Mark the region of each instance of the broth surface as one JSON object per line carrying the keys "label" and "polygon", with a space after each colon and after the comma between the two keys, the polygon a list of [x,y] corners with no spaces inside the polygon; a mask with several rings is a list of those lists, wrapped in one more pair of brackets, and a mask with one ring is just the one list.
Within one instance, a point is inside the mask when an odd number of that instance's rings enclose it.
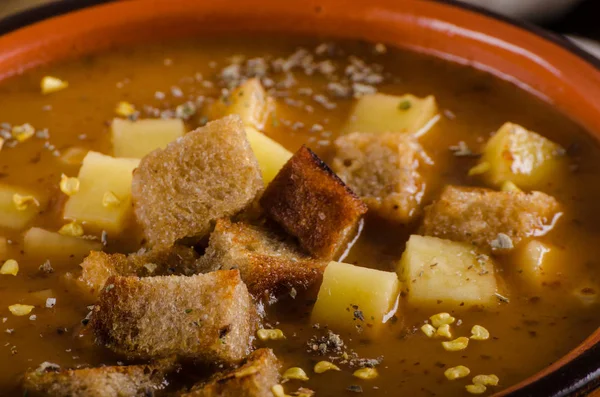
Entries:
{"label": "broth surface", "polygon": [[[62,173],[76,177],[79,167],[62,164],[58,159],[69,147],[75,146],[111,154],[109,123],[115,116],[115,105],[121,100],[134,104],[144,118],[157,110],[172,109],[188,100],[206,103],[223,95],[218,76],[236,57],[287,58],[301,46],[314,56],[314,64],[330,59],[338,74],[344,71],[350,55],[382,66],[384,81],[376,86],[379,92],[394,94],[435,95],[442,118],[419,140],[434,163],[426,168],[426,204],[434,200],[446,184],[485,186],[477,179],[466,175],[478,159],[454,156],[448,148],[462,141],[479,153],[488,137],[508,120],[541,134],[565,147],[574,168],[569,178],[544,190],[563,205],[563,214],[553,231],[540,239],[567,250],[570,261],[564,264],[564,280],[537,293],[522,288],[505,269],[510,267],[506,257],[495,258],[511,300],[488,311],[456,311],[452,313],[461,322],[455,329],[455,336],[468,336],[473,325],[484,325],[493,336],[489,340],[471,344],[463,352],[446,352],[437,340],[427,338],[418,328],[436,311],[406,307],[401,298],[395,321],[389,322],[376,340],[366,341],[354,333],[339,333],[348,347],[362,358],[382,358],[377,379],[366,381],[355,378],[348,366],[318,375],[309,370],[323,358],[307,352],[311,338],[324,334],[309,321],[316,290],[299,293],[295,298],[285,296],[269,308],[266,322],[282,329],[288,339],[268,343],[285,367],[302,366],[310,376],[309,382],[291,381],[285,385],[288,392],[302,386],[315,390],[318,397],[352,394],[347,387],[359,384],[365,396],[467,395],[464,387],[475,374],[497,374],[501,385],[488,389],[488,394],[514,384],[547,366],[579,344],[600,325],[599,301],[586,305],[573,292],[587,287],[597,291],[600,284],[600,211],[596,210],[600,197],[600,147],[578,125],[529,94],[488,74],[425,56],[388,48],[385,53],[375,52],[372,44],[337,42],[332,54],[314,54],[322,41],[295,38],[275,39],[271,38],[190,40],[120,49],[36,69],[0,83],[0,122],[18,125],[26,123],[47,132],[12,147],[5,146],[0,153],[0,183],[44,190],[52,198],[48,210],[36,217],[32,224],[55,231],[63,225],[62,212],[65,197],[57,187]],[[0,230],[0,234],[12,241],[6,259],[16,259],[21,267],[18,276],[0,275],[0,395],[15,395],[22,374],[46,361],[68,368],[128,362],[95,345],[82,323],[92,303],[64,275],[78,272],[78,264],[53,262],[54,273],[42,278],[37,272],[44,259],[21,251],[24,230]],[[302,68],[271,75],[278,110],[267,123],[264,132],[294,153],[304,142],[328,163],[332,158],[331,143],[348,117],[353,99],[336,99],[325,90],[330,79],[316,68],[310,76]],[[419,225],[396,227],[368,216],[363,232],[344,262],[393,272],[406,241]],[[56,296],[55,308],[35,307],[34,318],[12,316],[7,307],[16,303],[33,304],[30,293],[51,288]],[[142,241],[133,227],[121,236],[109,236],[108,252],[134,252]],[[44,97],[39,90],[40,79],[48,74],[69,81],[69,88]],[[444,378],[444,369],[461,364],[471,368],[471,377],[453,381]],[[185,122],[190,131],[207,121],[202,110]]]}

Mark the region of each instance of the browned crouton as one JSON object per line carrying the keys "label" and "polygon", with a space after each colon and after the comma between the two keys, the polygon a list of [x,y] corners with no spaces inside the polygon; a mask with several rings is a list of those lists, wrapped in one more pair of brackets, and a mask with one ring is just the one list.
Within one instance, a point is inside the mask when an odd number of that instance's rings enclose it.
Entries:
{"label": "browned crouton", "polygon": [[211,235],[208,249],[202,259],[203,263],[202,267],[228,269],[239,269],[241,277],[252,295],[260,296],[286,288],[296,287],[305,288],[320,279],[328,261],[313,259],[301,250],[297,243],[282,233],[262,227],[254,226],[244,223],[232,223],[226,219],[218,220],[215,229]]}
{"label": "browned crouton", "polygon": [[345,249],[349,240],[353,237],[362,215],[367,211],[367,207],[330,169],[326,164],[307,148],[303,145],[284,166],[267,188],[260,201],[265,213],[280,224],[287,232],[297,237],[301,246],[314,256],[325,259],[330,259]]}
{"label": "browned crouton", "polygon": [[229,270],[191,276],[122,277],[118,276],[109,278],[92,313],[91,323],[97,342],[132,358],[156,358],[174,355],[184,358],[191,358],[203,363],[234,363],[244,358],[250,351],[250,342],[256,328],[257,313],[253,301],[237,270]]}
{"label": "browned crouton", "polygon": [[164,149],[157,149],[143,158],[134,173],[132,184],[132,192],[135,214],[150,245],[170,246],[182,239],[193,242],[197,241],[208,234],[217,218],[233,215],[248,206],[263,187],[261,171],[246,136],[243,124],[239,116],[234,115],[209,123],[205,126],[187,134],[171,143]]}
{"label": "browned crouton", "polygon": [[420,204],[425,189],[425,185],[418,171],[420,154],[423,150],[413,135],[397,133],[374,134],[357,132],[339,137],[335,142],[336,154],[331,167],[345,183],[366,203],[370,210],[384,218],[399,222],[406,223],[414,219],[420,212]]}
{"label": "browned crouton", "polygon": [[163,389],[166,374],[176,369],[172,361],[163,360],[154,364],[123,366],[111,366],[70,370],[58,370],[52,365],[42,365],[39,369],[26,373],[23,384],[24,391],[29,396],[60,397],[96,397],[145,396],[154,395],[154,391]]}
{"label": "browned crouton", "polygon": [[189,392],[181,394],[181,397],[274,397],[271,389],[274,385],[278,384],[280,364],[271,349],[262,348],[253,352],[238,368],[222,373],[217,373],[207,382],[203,382],[193,387]]}
{"label": "browned crouton", "polygon": [[117,253],[111,254],[94,251],[81,263],[82,273],[78,281],[84,288],[89,290],[92,294],[98,296],[106,281],[111,276],[130,276],[135,275],[139,276],[176,275],[190,275],[200,273],[199,256],[193,248],[177,245],[166,249],[158,248],[149,251],[143,250],[133,254],[126,255]]}
{"label": "browned crouton", "polygon": [[488,189],[448,186],[444,190],[437,201],[425,208],[425,216],[420,234],[428,235],[458,241],[468,242],[484,248],[492,249],[507,248],[525,238],[533,235],[545,232],[560,214],[558,202],[552,197],[540,192],[533,192],[528,194],[520,192],[501,192]]}

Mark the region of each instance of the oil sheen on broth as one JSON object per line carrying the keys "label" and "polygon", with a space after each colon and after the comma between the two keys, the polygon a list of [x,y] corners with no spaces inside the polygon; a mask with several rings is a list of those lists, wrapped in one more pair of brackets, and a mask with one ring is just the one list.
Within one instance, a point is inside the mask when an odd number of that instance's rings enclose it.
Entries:
{"label": "oil sheen on broth", "polygon": [[[439,310],[409,305],[401,296],[396,314],[372,340],[352,330],[336,330],[350,352],[362,359],[377,359],[378,377],[369,381],[356,378],[350,365],[337,363],[341,370],[316,374],[311,370],[317,361],[329,359],[313,352],[314,338],[324,334],[323,325],[316,327],[309,319],[319,286],[284,297],[267,309],[267,323],[282,330],[287,339],[255,344],[271,347],[285,367],[302,367],[311,379],[305,382],[294,380],[284,384],[287,393],[306,386],[320,396],[346,395],[348,387],[359,386],[364,395],[467,395],[465,388],[477,374],[497,374],[500,385],[488,388],[488,394],[522,380],[550,364],[580,343],[598,327],[600,273],[599,258],[600,214],[596,205],[600,200],[600,149],[584,130],[552,108],[514,86],[473,69],[378,45],[348,42],[328,44],[316,40],[259,38],[242,40],[225,38],[173,42],[122,49],[34,69],[0,84],[0,120],[3,130],[28,123],[38,132],[32,137],[15,145],[5,143],[0,153],[0,183],[43,191],[49,199],[47,209],[21,229],[3,229],[1,236],[10,241],[1,260],[15,259],[21,268],[16,276],[0,274],[0,395],[16,395],[22,373],[48,361],[66,368],[128,362],[93,343],[93,338],[82,323],[93,303],[71,281],[79,266],[65,251],[63,259],[52,259],[53,273],[41,275],[39,267],[47,260],[45,252],[23,253],[23,233],[33,225],[56,232],[66,222],[61,215],[67,197],[59,190],[60,175],[77,176],[79,165],[69,165],[59,160],[72,146],[112,154],[109,123],[115,116],[115,106],[122,100],[135,106],[141,118],[185,116],[187,131],[207,122],[207,108],[248,73],[258,74],[277,107],[265,124],[264,133],[294,153],[304,143],[329,163],[333,156],[332,142],[339,135],[355,100],[345,84],[331,84],[355,77],[355,95],[372,91],[396,95],[435,96],[440,113],[439,121],[418,139],[431,161],[424,173],[426,188],[422,203],[427,204],[438,197],[445,184],[489,187],[481,176],[468,176],[469,170],[481,161],[478,156],[457,156],[457,145],[478,155],[493,132],[510,120],[565,147],[569,174],[545,185],[542,191],[558,199],[563,213],[552,231],[536,240],[561,249],[561,280],[534,290],[521,282],[512,255],[494,255],[502,295],[494,306],[485,310]],[[367,215],[361,236],[342,262],[393,272],[404,250],[407,238],[418,230],[420,219],[402,227]],[[455,352],[444,350],[440,339],[428,338],[420,329],[429,317],[441,311],[449,311],[458,321],[451,325],[453,337],[470,336],[472,325],[483,325],[491,335],[487,341],[471,341],[467,349]],[[121,235],[109,236],[105,250],[109,252],[134,252],[142,243],[135,225]],[[49,74],[69,82],[68,88],[49,95],[40,94],[40,80]],[[451,381],[444,376],[445,369],[462,364],[472,370],[469,377]],[[27,316],[14,316],[7,307],[18,303],[36,306]],[[287,62],[286,71],[273,73],[273,62]],[[45,307],[48,295],[57,299],[53,308]],[[198,110],[178,108],[189,100]],[[250,66],[239,74],[235,62]],[[175,379],[169,390],[177,390],[180,385]]]}

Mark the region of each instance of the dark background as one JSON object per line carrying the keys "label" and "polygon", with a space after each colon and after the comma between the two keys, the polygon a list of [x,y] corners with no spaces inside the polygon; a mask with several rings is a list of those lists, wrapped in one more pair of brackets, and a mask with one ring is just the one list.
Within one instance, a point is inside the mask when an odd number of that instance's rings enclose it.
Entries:
{"label": "dark background", "polygon": [[580,4],[570,12],[562,18],[554,22],[543,25],[544,27],[559,33],[568,34],[574,34],[595,39],[600,41],[600,0],[586,0]]}

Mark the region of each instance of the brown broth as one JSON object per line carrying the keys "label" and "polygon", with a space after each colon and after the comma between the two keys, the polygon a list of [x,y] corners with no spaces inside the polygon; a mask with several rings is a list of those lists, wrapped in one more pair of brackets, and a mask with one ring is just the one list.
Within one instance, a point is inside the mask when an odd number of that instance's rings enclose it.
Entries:
{"label": "brown broth", "polygon": [[[307,353],[307,341],[320,331],[311,327],[310,313],[315,291],[284,298],[268,310],[267,322],[281,328],[287,337],[286,341],[269,343],[286,367],[302,366],[312,379],[304,383],[293,381],[285,385],[288,392],[302,386],[315,390],[319,397],[345,395],[348,385],[361,385],[365,396],[394,395],[464,395],[470,377],[450,382],[442,375],[446,368],[460,364],[468,366],[472,374],[497,374],[501,384],[489,392],[510,386],[544,368],[576,346],[600,325],[598,302],[587,307],[573,296],[573,290],[585,286],[597,288],[600,284],[600,247],[597,243],[600,233],[600,183],[600,149],[584,130],[551,107],[514,86],[482,72],[416,54],[389,49],[386,54],[374,54],[371,44],[339,43],[343,55],[334,57],[334,61],[344,63],[349,54],[384,66],[386,79],[378,91],[395,94],[435,95],[441,110],[450,110],[454,117],[444,116],[420,141],[436,164],[428,169],[426,203],[433,200],[445,184],[482,185],[478,180],[465,176],[477,159],[455,157],[447,148],[462,140],[478,152],[491,133],[510,120],[542,134],[569,149],[577,169],[568,180],[544,190],[561,201],[565,213],[556,226],[543,240],[564,248],[572,259],[564,265],[564,281],[531,299],[533,294],[519,286],[511,276],[509,258],[497,259],[512,301],[485,312],[478,311],[454,312],[462,322],[453,333],[468,336],[474,323],[487,327],[493,338],[472,344],[463,352],[445,352],[437,340],[429,339],[417,329],[435,311],[410,308],[401,303],[396,322],[387,325],[375,341],[363,341],[358,334],[340,333],[346,344],[364,358],[384,357],[376,380],[364,381],[352,377],[352,370],[341,364],[342,372],[311,373],[313,365],[323,358]],[[289,56],[299,45],[312,51],[319,43],[315,40],[258,38],[195,40],[125,48],[35,69],[0,84],[0,122],[15,124],[29,123],[38,129],[49,128],[49,142],[60,151],[74,145],[110,154],[110,136],[107,121],[113,119],[116,102],[126,100],[140,108],[144,104],[171,109],[191,96],[220,97],[220,87],[208,88],[195,78],[197,72],[211,82],[233,55],[270,57]],[[17,277],[0,275],[0,395],[15,395],[21,374],[45,361],[60,364],[63,368],[115,363],[120,359],[101,347],[94,346],[81,325],[91,303],[65,277],[66,272],[77,273],[77,266],[53,263],[56,272],[44,278],[35,275],[41,262],[21,253],[22,231],[2,230],[0,234],[14,241],[8,256],[17,260],[22,268]],[[266,125],[266,132],[293,152],[304,142],[327,161],[331,159],[330,143],[349,113],[352,99],[333,100],[338,106],[329,110],[296,90],[301,87],[323,92],[327,79],[318,73],[309,76],[295,69],[297,85],[288,90],[279,90],[277,115]],[[0,182],[46,190],[54,199],[53,206],[34,220],[34,225],[56,230],[62,225],[61,212],[64,201],[57,186],[61,173],[76,176],[78,167],[62,165],[44,145],[45,139],[35,138],[0,152]],[[391,271],[399,259],[408,236],[415,231],[415,226],[396,227],[368,217],[365,229],[345,262]],[[57,303],[54,309],[35,307],[36,320],[10,315],[7,306],[16,303],[30,303],[29,293],[49,288],[56,292]],[[45,97],[39,93],[39,82],[44,75],[58,76],[69,81],[69,89]],[[110,240],[109,251],[132,252],[140,239],[123,236]],[[309,131],[313,124],[321,124],[331,135]],[[188,121],[188,128],[195,128],[202,120],[202,113]],[[173,86],[181,88],[185,97],[175,97],[170,93]],[[294,129],[285,121],[305,123],[303,128]],[[155,99],[156,90],[167,94],[164,100]],[[299,108],[290,99],[303,101]],[[315,111],[307,112],[304,105],[310,105]]]}

